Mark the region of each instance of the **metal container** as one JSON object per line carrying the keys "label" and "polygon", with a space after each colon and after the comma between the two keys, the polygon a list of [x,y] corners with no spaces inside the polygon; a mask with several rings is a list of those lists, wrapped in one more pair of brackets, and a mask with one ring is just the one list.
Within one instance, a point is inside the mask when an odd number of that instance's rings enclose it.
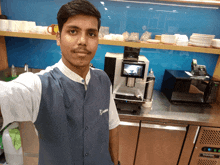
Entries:
{"label": "metal container", "polygon": [[146,81],[147,84],[146,85],[144,98],[146,99],[146,102],[148,102],[152,101],[153,92],[155,80],[154,71],[153,73],[152,68],[149,72],[149,73],[147,77],[147,83]]}

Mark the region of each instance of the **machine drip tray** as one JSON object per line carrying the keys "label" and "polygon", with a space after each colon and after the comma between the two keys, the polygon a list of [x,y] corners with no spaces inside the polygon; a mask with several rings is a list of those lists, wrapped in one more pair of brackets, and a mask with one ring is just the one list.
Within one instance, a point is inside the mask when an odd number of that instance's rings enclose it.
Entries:
{"label": "machine drip tray", "polygon": [[118,94],[116,94],[116,98],[124,99],[133,100],[138,100],[142,101],[142,98],[139,98],[135,96],[129,96]]}
{"label": "machine drip tray", "polygon": [[141,104],[137,104],[127,103],[121,101],[115,100],[116,106],[119,114],[127,114],[136,115],[140,115],[141,109]]}

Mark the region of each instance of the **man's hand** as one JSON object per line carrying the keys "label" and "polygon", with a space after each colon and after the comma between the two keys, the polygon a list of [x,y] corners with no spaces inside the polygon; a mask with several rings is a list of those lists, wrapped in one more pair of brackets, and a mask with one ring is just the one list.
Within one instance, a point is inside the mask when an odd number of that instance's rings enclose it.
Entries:
{"label": "man's hand", "polygon": [[118,127],[115,128],[109,131],[109,150],[111,157],[111,158],[114,163],[114,165],[118,165],[119,153],[119,136]]}

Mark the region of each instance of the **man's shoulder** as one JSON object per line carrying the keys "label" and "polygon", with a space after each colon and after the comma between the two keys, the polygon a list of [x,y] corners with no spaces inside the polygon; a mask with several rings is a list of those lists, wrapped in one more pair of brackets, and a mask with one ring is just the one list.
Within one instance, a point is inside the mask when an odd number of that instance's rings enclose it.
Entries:
{"label": "man's shoulder", "polygon": [[105,71],[104,71],[100,69],[95,68],[91,68],[91,69],[93,73],[94,74],[98,76],[100,76],[104,78],[108,78],[108,76]]}
{"label": "man's shoulder", "polygon": [[42,69],[40,72],[34,73],[39,76],[44,76],[42,75],[46,76],[48,72],[49,73],[52,72],[56,67],[57,69],[57,65],[55,64],[56,65],[46,67],[46,69]]}
{"label": "man's shoulder", "polygon": [[108,76],[105,71],[104,71],[100,69],[95,68],[91,68],[91,70],[94,76],[98,77],[100,80],[108,81],[110,84],[110,80]]}

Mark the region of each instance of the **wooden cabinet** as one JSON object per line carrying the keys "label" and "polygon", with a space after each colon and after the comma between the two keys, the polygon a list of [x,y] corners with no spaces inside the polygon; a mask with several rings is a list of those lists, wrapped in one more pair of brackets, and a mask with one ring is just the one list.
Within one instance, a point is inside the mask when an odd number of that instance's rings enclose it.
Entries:
{"label": "wooden cabinet", "polygon": [[177,125],[169,124],[157,123],[153,123],[141,122],[141,126],[140,131],[138,143],[136,157],[135,161],[135,165],[175,165],[179,162],[178,161],[184,141],[185,136],[186,132],[186,125]]}
{"label": "wooden cabinet", "polygon": [[121,165],[133,165],[134,163],[135,156],[137,144],[138,136],[139,131],[140,121],[136,120],[121,120],[119,127],[119,159],[121,163]]}

